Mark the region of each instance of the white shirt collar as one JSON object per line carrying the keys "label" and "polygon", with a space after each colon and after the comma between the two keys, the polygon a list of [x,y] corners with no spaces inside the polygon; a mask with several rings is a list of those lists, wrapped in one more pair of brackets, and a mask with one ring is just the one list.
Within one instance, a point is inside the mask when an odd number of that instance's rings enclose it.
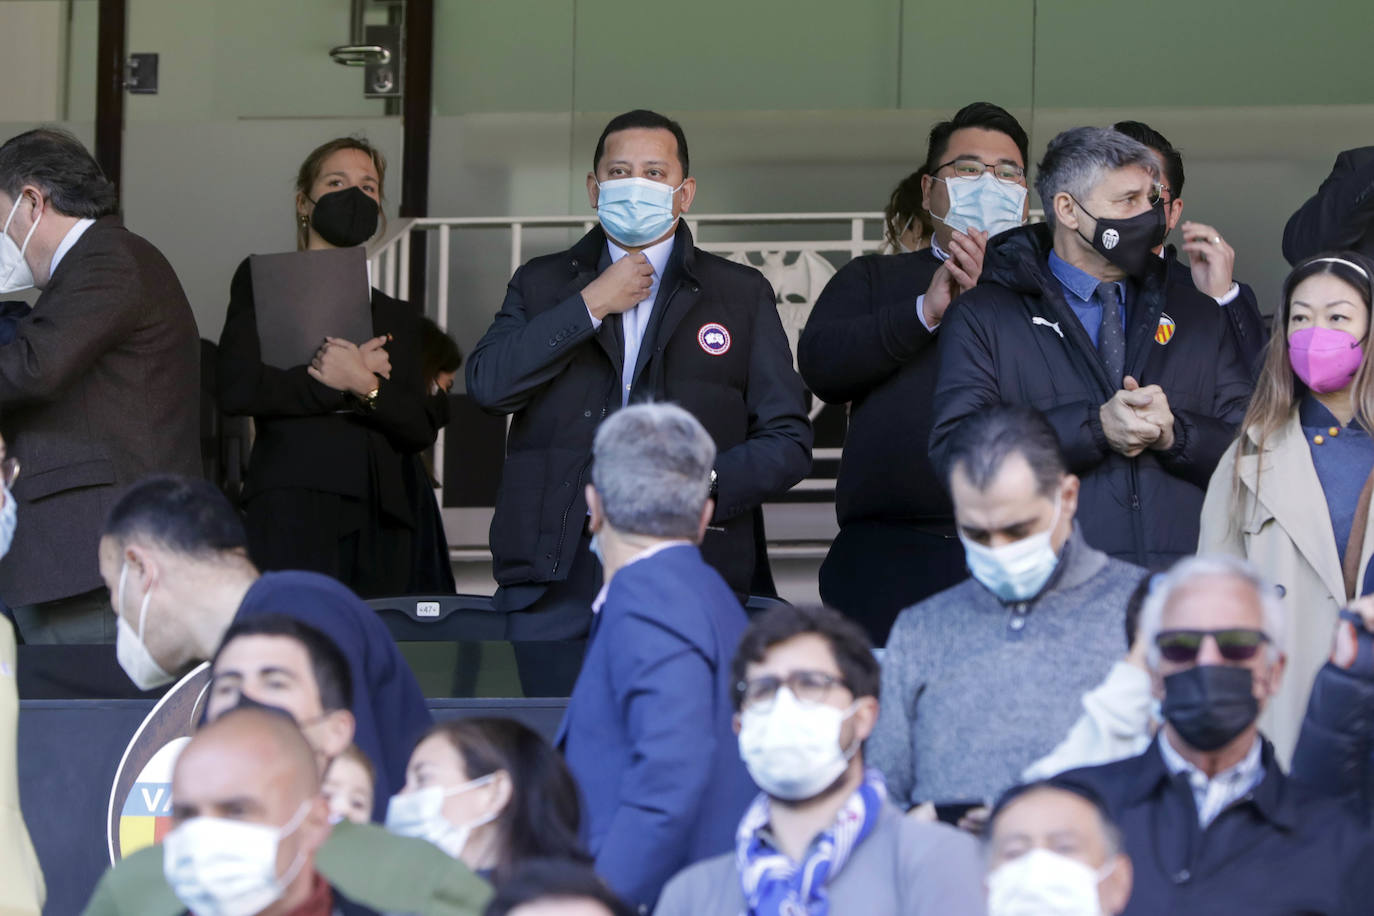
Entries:
{"label": "white shirt collar", "polygon": [[1182,755],[1172,744],[1165,729],[1160,729],[1157,739],[1165,765],[1171,774],[1186,774],[1192,791],[1201,827],[1205,828],[1224,810],[1250,792],[1262,780],[1264,773],[1261,756],[1262,742],[1257,734],[1243,760],[1210,778]]}
{"label": "white shirt collar", "polygon": [[54,253],[50,262],[49,279],[55,273],[60,262],[86,231],[94,224],[95,219],[84,218],[77,221],[68,231]]}
{"label": "white shirt collar", "polygon": [[[686,545],[692,545],[692,541],[684,539],[668,539],[654,544],[635,554],[620,568],[622,570],[634,563],[647,559],[669,548]],[[605,601],[612,580],[607,580],[601,588],[593,602],[591,608],[594,614],[599,612]]]}
{"label": "white shirt collar", "polygon": [[932,235],[931,244],[931,252],[941,261],[947,261],[950,256],[939,244],[937,240]]}
{"label": "white shirt collar", "polygon": [[[676,231],[665,239],[643,250],[654,270],[655,276],[661,278],[675,243]],[[607,243],[612,264],[626,256],[629,252],[608,238]]]}

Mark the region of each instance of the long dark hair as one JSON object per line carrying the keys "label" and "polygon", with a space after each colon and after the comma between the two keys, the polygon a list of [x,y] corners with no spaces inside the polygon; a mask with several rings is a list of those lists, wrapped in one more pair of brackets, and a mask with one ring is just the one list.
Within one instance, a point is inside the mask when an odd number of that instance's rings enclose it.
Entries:
{"label": "long dark hair", "polygon": [[541,735],[513,719],[480,717],[450,720],[434,726],[423,738],[444,736],[461,756],[468,779],[476,779],[498,771],[506,771],[512,784],[512,797],[497,819],[499,860],[494,877],[498,885],[521,863],[532,858],[569,859],[584,862],[590,861],[580,842],[581,809],[577,787],[561,757]]}

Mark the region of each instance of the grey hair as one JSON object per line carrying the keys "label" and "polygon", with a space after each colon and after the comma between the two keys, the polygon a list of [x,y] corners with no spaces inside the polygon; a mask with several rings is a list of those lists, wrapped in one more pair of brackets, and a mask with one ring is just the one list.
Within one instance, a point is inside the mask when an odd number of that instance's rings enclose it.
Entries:
{"label": "grey hair", "polygon": [[1107,171],[1132,166],[1141,167],[1159,181],[1161,174],[1156,154],[1145,145],[1113,129],[1093,127],[1079,127],[1063,131],[1051,140],[1037,168],[1036,190],[1041,199],[1046,221],[1053,227],[1055,223],[1053,198],[1060,192],[1067,192],[1081,203],[1100,182]]}
{"label": "grey hair", "polygon": [[1241,582],[1254,590],[1262,612],[1262,628],[1268,639],[1271,659],[1277,658],[1286,648],[1287,612],[1274,585],[1265,580],[1251,564],[1236,557],[1218,554],[1185,558],[1177,563],[1153,585],[1142,607],[1138,638],[1146,640],[1149,668],[1156,671],[1161,657],[1154,640],[1161,630],[1164,610],[1179,591],[1201,579],[1210,578],[1227,578]]}
{"label": "grey hair", "polygon": [[619,531],[630,534],[695,539],[698,534],[701,514],[710,491],[710,475],[716,456],[716,446],[695,416],[673,404],[639,404],[616,411],[599,426],[593,445],[592,485],[600,496],[607,521]]}

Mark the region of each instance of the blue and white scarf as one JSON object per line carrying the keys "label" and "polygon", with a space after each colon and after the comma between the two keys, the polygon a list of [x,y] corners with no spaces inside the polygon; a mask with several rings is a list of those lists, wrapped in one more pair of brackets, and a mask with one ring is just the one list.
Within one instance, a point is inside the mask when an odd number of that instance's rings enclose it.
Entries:
{"label": "blue and white scarf", "polygon": [[770,821],[770,803],[767,795],[761,794],[754,800],[741,821],[736,838],[737,865],[748,916],[828,916],[829,902],[826,887],[830,879],[841,871],[853,851],[872,831],[887,797],[885,784],[879,770],[867,768],[862,784],[846,801],[832,825],[813,840],[804,861],[799,864],[775,849],[760,834]]}

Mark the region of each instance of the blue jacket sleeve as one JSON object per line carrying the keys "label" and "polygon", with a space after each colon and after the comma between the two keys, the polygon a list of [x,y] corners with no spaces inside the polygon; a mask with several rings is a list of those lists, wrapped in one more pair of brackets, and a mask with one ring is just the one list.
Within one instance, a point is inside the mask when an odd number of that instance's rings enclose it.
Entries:
{"label": "blue jacket sleeve", "polygon": [[610,654],[620,660],[611,673],[614,694],[633,746],[631,761],[621,782],[617,807],[596,854],[596,868],[613,889],[633,905],[652,906],[665,883],[687,864],[690,831],[706,792],[716,742],[708,723],[715,722],[713,669],[699,648],[649,613],[632,612],[604,632],[615,639]]}
{"label": "blue jacket sleeve", "polygon": [[1374,780],[1374,768],[1371,764],[1371,753],[1374,748],[1374,682],[1360,678],[1328,662],[1319,672],[1314,682],[1290,772],[1292,778],[1322,794],[1343,798],[1368,813],[1371,800],[1371,784]]}

